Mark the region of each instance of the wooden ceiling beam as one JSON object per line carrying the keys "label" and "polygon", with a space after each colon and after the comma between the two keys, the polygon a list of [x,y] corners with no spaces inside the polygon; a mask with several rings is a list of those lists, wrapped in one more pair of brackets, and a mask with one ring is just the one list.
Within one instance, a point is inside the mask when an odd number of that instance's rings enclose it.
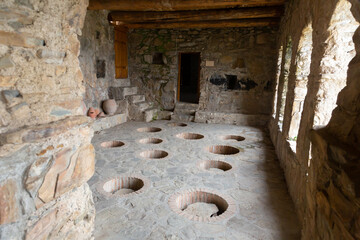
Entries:
{"label": "wooden ceiling beam", "polygon": [[276,7],[262,7],[250,8],[228,9],[211,10],[191,11],[177,11],[155,12],[139,12],[117,11],[109,13],[109,21],[117,21],[126,23],[147,22],[160,22],[164,23],[168,22],[197,21],[225,20],[236,19],[262,18],[281,17],[283,13],[283,7],[278,6]]}
{"label": "wooden ceiling beam", "polygon": [[220,0],[155,0],[90,0],[89,3],[88,9],[95,10],[100,10],[104,9],[114,11],[177,11],[194,10],[217,9],[229,8],[244,7],[252,7],[271,6],[275,6],[284,5],[286,0]]}
{"label": "wooden ceiling beam", "polygon": [[259,18],[257,19],[249,19],[231,20],[209,21],[198,21],[176,22],[167,22],[165,23],[161,22],[153,23],[145,22],[133,23],[125,24],[121,22],[113,22],[113,26],[125,26],[129,28],[156,29],[182,28],[218,28],[241,27],[255,27],[274,26],[278,25],[280,21],[280,18]]}

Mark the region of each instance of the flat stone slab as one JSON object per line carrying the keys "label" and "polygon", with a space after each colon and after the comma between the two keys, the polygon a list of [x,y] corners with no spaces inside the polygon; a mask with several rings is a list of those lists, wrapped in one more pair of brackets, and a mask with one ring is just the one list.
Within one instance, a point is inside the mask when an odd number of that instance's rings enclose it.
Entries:
{"label": "flat stone slab", "polygon": [[[293,240],[300,239],[300,225],[285,183],[283,173],[279,165],[274,148],[265,130],[261,128],[219,124],[207,124],[188,122],[186,127],[171,126],[171,121],[160,120],[149,123],[141,122],[127,122],[112,128],[101,131],[93,137],[93,144],[96,150],[96,167],[94,176],[88,182],[93,192],[96,209],[95,232],[95,239],[181,239],[185,240],[192,239],[262,239],[289,239]],[[236,212],[223,219],[218,216],[219,220],[210,222],[195,221],[180,215],[171,209],[169,205],[169,198],[174,194],[192,189],[209,189],[223,196],[227,196],[232,199],[236,206]],[[105,196],[97,190],[98,185],[110,177],[134,174],[145,176],[150,182],[150,187],[138,193],[134,192],[128,195],[116,196]],[[205,160],[216,160],[228,162],[233,168],[229,171],[210,171],[199,168],[198,163]],[[226,145],[239,149],[239,153],[231,155],[224,155],[209,153],[207,146]],[[149,150],[161,150],[170,153],[166,158],[150,159],[141,157],[140,153]],[[202,134],[204,138],[196,140],[177,139],[176,135],[187,132]],[[123,146],[116,148],[101,148],[101,142],[116,140],[123,142]],[[164,140],[158,144],[143,144],[138,141],[144,138],[156,138]],[[242,141],[228,140],[221,139],[225,135],[240,135],[246,139]],[[162,130],[157,132],[140,132],[136,129],[145,127],[156,127]],[[197,203],[186,211],[196,211],[196,205],[204,205]]]}
{"label": "flat stone slab", "polygon": [[95,131],[99,131],[113,127],[126,122],[127,120],[127,114],[123,113],[124,114],[117,114],[112,116],[108,116],[101,118],[95,120],[92,127],[94,130]]}

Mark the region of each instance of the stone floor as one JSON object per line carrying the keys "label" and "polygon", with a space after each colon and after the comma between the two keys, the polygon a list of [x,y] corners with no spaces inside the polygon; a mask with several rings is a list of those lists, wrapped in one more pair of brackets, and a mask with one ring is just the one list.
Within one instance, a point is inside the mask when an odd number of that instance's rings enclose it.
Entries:
{"label": "stone floor", "polygon": [[[89,183],[93,192],[96,208],[95,239],[152,239],[156,240],[167,239],[242,239],[265,239],[287,240],[300,239],[300,227],[298,223],[292,202],[288,194],[282,171],[279,166],[272,144],[266,132],[259,128],[241,126],[212,124],[186,123],[186,127],[174,126],[169,126],[170,121],[156,121],[151,123],[135,122],[128,122],[100,132],[93,139],[93,143],[96,149],[96,171]],[[235,204],[235,212],[228,214],[227,218],[218,221],[204,222],[191,220],[174,212],[169,206],[168,201],[172,194],[196,188],[202,188],[210,191],[214,191],[233,200]],[[149,187],[143,191],[121,196],[105,196],[100,190],[104,181],[113,177],[131,174],[143,175],[150,182]],[[204,160],[220,160],[232,164],[232,169],[228,171],[209,171],[198,168],[198,162]],[[239,153],[232,155],[220,155],[208,152],[207,147],[214,145],[228,145],[240,149]],[[157,159],[149,159],[142,157],[139,153],[151,149],[163,150],[169,153],[168,157]],[[204,138],[197,140],[190,140],[180,139],[175,135],[186,132],[202,134]],[[122,147],[106,148],[99,146],[103,141],[118,140],[124,143]],[[164,141],[159,144],[143,144],[138,141],[146,137],[159,138]],[[143,127],[159,127],[162,131],[149,133],[136,131]],[[246,139],[242,141],[220,139],[225,135],[240,135]]]}

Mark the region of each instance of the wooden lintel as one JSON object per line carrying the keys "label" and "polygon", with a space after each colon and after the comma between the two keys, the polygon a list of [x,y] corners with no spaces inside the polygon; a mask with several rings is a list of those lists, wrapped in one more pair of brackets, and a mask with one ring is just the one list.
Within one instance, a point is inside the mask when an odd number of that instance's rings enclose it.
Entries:
{"label": "wooden lintel", "polygon": [[275,6],[284,5],[285,0],[200,0],[135,0],[90,0],[89,3],[88,9],[95,10],[100,10],[104,9],[109,10],[116,11],[176,11],[193,10],[216,9],[228,8],[245,7]]}
{"label": "wooden lintel", "polygon": [[203,21],[183,22],[151,23],[146,22],[142,23],[135,23],[125,24],[121,22],[112,22],[116,26],[125,26],[129,28],[157,29],[176,28],[218,28],[241,27],[254,27],[275,26],[280,23],[280,18],[265,18],[263,19],[248,19],[232,20],[210,21]]}
{"label": "wooden lintel", "polygon": [[164,23],[168,22],[195,21],[203,21],[220,20],[241,19],[258,18],[262,18],[281,17],[283,13],[283,6],[277,6],[275,7],[261,7],[249,8],[227,9],[210,10],[190,11],[177,11],[155,12],[141,12],[115,11],[110,13],[108,17],[109,21],[118,21],[126,23],[147,22],[160,22]]}

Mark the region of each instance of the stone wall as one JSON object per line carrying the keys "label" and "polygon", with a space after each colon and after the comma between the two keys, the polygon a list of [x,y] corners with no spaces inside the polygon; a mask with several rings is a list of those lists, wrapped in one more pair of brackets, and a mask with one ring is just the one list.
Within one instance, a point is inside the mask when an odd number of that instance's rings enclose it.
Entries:
{"label": "stone wall", "polygon": [[[163,109],[173,109],[176,101],[178,76],[178,53],[200,52],[201,63],[200,84],[200,93],[199,110],[215,112],[255,114],[271,114],[271,102],[276,62],[275,42],[277,29],[273,28],[229,28],[227,29],[195,29],[129,30],[129,76],[133,84],[137,85],[146,95],[147,99],[159,104]],[[237,77],[237,90],[228,90],[226,83],[226,75],[233,75]],[[153,57],[155,53],[163,53],[163,64],[153,64]],[[206,61],[213,61],[215,66],[209,66]],[[210,81],[213,79],[219,79],[225,81]]]}
{"label": "stone wall", "polygon": [[[290,194],[292,197],[303,225],[302,239],[360,239],[359,176],[359,108],[359,70],[359,56],[353,57],[359,53],[359,29],[353,34],[359,25],[355,20],[360,21],[360,2],[350,0],[289,1],[280,29],[278,48],[280,53],[277,92],[275,96],[273,115],[269,125],[272,140],[276,148],[280,162],[284,170]],[[292,133],[294,117],[301,117],[298,128],[298,132]],[[308,44],[303,44],[304,34],[310,32],[311,49]],[[309,60],[309,67],[302,66],[305,54]],[[284,106],[282,122],[281,115],[282,104]],[[316,126],[320,124],[327,124],[330,118],[330,123],[326,126]],[[291,53],[287,60],[287,52]],[[286,50],[290,45],[291,51]],[[285,66],[289,61],[289,68]],[[345,84],[346,86],[338,95]]]}
{"label": "stone wall", "polygon": [[94,174],[94,151],[91,141],[93,134],[88,117],[83,116],[85,109],[82,99],[84,93],[83,78],[78,59],[80,44],[78,40],[84,21],[88,2],[75,0],[54,1],[26,0],[5,0],[0,3],[0,203],[0,239],[90,239],[92,235],[95,211],[92,199],[92,194],[86,182]]}
{"label": "stone wall", "polygon": [[113,27],[110,26],[107,19],[108,11],[98,11],[88,10],[86,16],[83,31],[82,29],[82,34],[79,38],[80,42],[80,55],[79,57],[81,69],[84,76],[85,90],[85,94],[84,101],[87,107],[93,107],[100,108],[102,101],[108,99],[108,88],[114,84],[115,78],[115,70],[114,33]]}

